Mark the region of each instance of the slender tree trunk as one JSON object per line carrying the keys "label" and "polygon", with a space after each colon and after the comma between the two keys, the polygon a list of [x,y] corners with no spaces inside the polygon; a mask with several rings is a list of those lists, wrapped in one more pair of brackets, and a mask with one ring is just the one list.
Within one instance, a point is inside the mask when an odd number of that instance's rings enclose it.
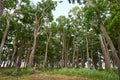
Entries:
{"label": "slender tree trunk", "polygon": [[93,50],[91,50],[91,54],[92,64],[92,68],[98,69],[97,68],[95,64],[94,59]]}
{"label": "slender tree trunk", "polygon": [[6,26],[5,30],[3,34],[2,40],[0,46],[0,62],[1,60],[1,56],[2,50],[4,46],[5,40],[7,36],[8,31],[10,26],[9,21],[10,23],[10,18],[11,17],[7,16],[6,21]]}
{"label": "slender tree trunk", "polygon": [[106,70],[111,71],[111,67],[109,54],[107,51],[103,41],[102,35],[100,33],[99,38],[100,42],[103,54],[104,54],[105,64],[105,66]]}
{"label": "slender tree trunk", "polygon": [[13,74],[20,70],[21,62],[21,57],[23,52],[20,51],[23,51],[23,46],[22,45],[18,48],[17,55],[17,56],[15,68],[16,68],[14,72],[13,73]]}
{"label": "slender tree trunk", "polygon": [[79,65],[78,66],[79,62],[79,58],[78,60],[79,57],[78,52],[78,48],[77,46],[76,53],[76,61],[77,59],[76,64],[77,69]]}
{"label": "slender tree trunk", "polygon": [[67,45],[65,36],[65,32],[64,34],[64,67],[67,67]]}
{"label": "slender tree trunk", "polygon": [[75,67],[75,59],[76,49],[75,38],[74,36],[73,43],[73,49],[72,62],[72,67]]}
{"label": "slender tree trunk", "polygon": [[33,64],[34,57],[36,45],[37,39],[37,30],[35,25],[34,30],[34,40],[32,50],[30,54],[28,65],[28,68],[32,68]]}
{"label": "slender tree trunk", "polygon": [[68,46],[66,42],[66,39],[65,41],[65,67],[68,67],[67,62],[68,64]]}
{"label": "slender tree trunk", "polygon": [[86,46],[87,58],[87,67],[90,68],[91,66],[91,64],[89,52],[88,39],[86,36]]}
{"label": "slender tree trunk", "polygon": [[73,44],[74,46],[73,51],[72,62],[72,67],[75,67],[75,57],[76,47],[74,43]]}
{"label": "slender tree trunk", "polygon": [[10,64],[12,68],[12,63],[14,63],[16,50],[17,50],[16,41],[16,36],[13,42],[13,46],[14,50],[12,56],[10,63]]}
{"label": "slender tree trunk", "polygon": [[65,36],[63,31],[62,33],[62,55],[63,67],[65,67]]}
{"label": "slender tree trunk", "polygon": [[89,60],[89,53],[88,42],[88,38],[86,36],[86,46],[87,56],[87,60]]}
{"label": "slender tree trunk", "polygon": [[84,68],[85,67],[84,56],[85,58],[84,54],[84,50],[82,51],[81,62],[81,67]]}
{"label": "slender tree trunk", "polygon": [[28,51],[27,55],[25,59],[26,59],[25,62],[26,62],[25,67],[26,69],[29,65],[28,66],[29,60],[29,56],[31,51],[30,47],[31,49],[31,45],[28,50]]}
{"label": "slender tree trunk", "polygon": [[48,47],[52,33],[51,31],[49,35],[50,36],[48,36],[46,44],[45,57],[43,64],[43,67],[46,67],[47,63],[48,50]]}
{"label": "slender tree trunk", "polygon": [[112,52],[112,54],[111,54],[113,58],[114,59],[116,64],[119,69],[120,67],[120,60],[118,56],[117,55],[116,49],[115,48],[112,42],[112,41],[108,35],[105,29],[103,24],[101,23],[100,22],[100,27],[103,34],[106,39],[107,42],[110,47],[110,48]]}
{"label": "slender tree trunk", "polygon": [[6,28],[4,32],[0,46],[0,54],[1,54],[5,41],[5,40],[7,36],[7,35],[10,25],[9,26],[10,18],[11,17],[7,17],[6,20],[7,24],[6,22]]}

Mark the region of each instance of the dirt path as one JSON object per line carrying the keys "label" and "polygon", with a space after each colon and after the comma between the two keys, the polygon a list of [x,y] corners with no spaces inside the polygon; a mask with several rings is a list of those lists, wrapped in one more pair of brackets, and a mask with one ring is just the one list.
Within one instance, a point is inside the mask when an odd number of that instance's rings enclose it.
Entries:
{"label": "dirt path", "polygon": [[92,79],[84,78],[77,76],[69,76],[57,74],[52,75],[44,74],[32,74],[34,75],[30,75],[18,77],[4,77],[0,78],[0,80],[94,80]]}

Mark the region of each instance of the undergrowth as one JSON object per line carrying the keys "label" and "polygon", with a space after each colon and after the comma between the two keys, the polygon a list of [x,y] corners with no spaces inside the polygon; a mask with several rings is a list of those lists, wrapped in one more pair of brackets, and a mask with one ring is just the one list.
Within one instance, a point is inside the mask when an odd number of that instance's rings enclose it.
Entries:
{"label": "undergrowth", "polygon": [[78,76],[85,77],[98,80],[120,80],[116,72],[113,72],[101,71],[93,69],[87,69],[85,68],[81,69],[71,68],[73,69],[64,68],[62,69],[51,69],[45,70],[43,71],[49,74],[59,74],[73,76]]}
{"label": "undergrowth", "polygon": [[[56,69],[48,68],[40,68],[40,73],[46,73],[51,75],[58,74],[72,76],[77,76],[89,78],[95,80],[120,80],[118,76],[116,71],[114,69],[113,72],[108,72],[104,70],[102,71],[93,69],[89,69],[83,68],[84,69],[69,68]],[[11,76],[18,76],[27,75],[34,74],[35,73],[33,69],[22,69],[19,71],[13,74],[13,72],[16,70],[12,68],[13,69],[0,69],[0,71],[2,75]],[[37,74],[39,74],[38,72]]]}
{"label": "undergrowth", "polygon": [[11,68],[9,69],[2,69],[1,72],[3,75],[12,76],[18,76],[27,75],[34,74],[35,73],[33,69],[21,69],[18,71],[14,73],[15,69]]}

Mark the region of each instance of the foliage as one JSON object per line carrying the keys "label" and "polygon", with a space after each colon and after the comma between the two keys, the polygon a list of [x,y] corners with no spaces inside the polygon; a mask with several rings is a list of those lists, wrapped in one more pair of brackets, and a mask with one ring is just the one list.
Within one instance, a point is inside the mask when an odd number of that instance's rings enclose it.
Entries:
{"label": "foliage", "polygon": [[[87,61],[87,53],[86,46],[87,42],[86,41],[86,36],[88,39],[88,52],[90,53],[90,57],[93,61],[95,68],[99,67],[97,65],[100,60],[104,60],[104,58],[100,58],[98,53],[100,52],[102,57],[103,55],[101,51],[101,50],[98,38],[98,34],[102,34],[101,33],[99,22],[103,22],[105,28],[113,41],[114,45],[115,43],[115,48],[119,49],[118,47],[119,43],[117,42],[118,38],[117,38],[120,32],[120,5],[115,1],[117,0],[110,1],[112,0],[92,0],[95,6],[91,7],[88,5],[91,5],[86,2],[86,0],[69,0],[69,2],[74,3],[75,1],[83,5],[82,7],[76,6],[71,9],[68,14],[68,17],[60,15],[55,21],[52,14],[52,10],[54,10],[57,5],[55,1],[49,0],[42,0],[35,5],[36,4],[31,4],[30,0],[5,0],[5,10],[0,22],[1,26],[0,29],[0,42],[2,39],[2,37],[4,33],[7,19],[6,15],[10,15],[10,27],[6,37],[5,42],[2,53],[0,53],[0,65],[4,65],[6,63],[5,62],[9,61],[6,67],[14,67],[17,65],[17,61],[18,57],[20,62],[24,61],[27,65],[30,54],[30,52],[33,48],[32,45],[33,45],[34,33],[35,27],[37,31],[36,34],[37,35],[35,51],[33,65],[37,64],[37,66],[42,66],[44,58],[45,58],[46,44],[47,39],[49,34],[52,33],[47,52],[48,52],[47,57],[47,61],[48,67],[52,68],[56,68],[56,65],[59,69],[59,64],[63,56],[64,58],[64,63],[66,62],[73,65],[72,61],[75,57],[79,63],[81,62],[77,59],[82,59],[84,63]],[[87,70],[90,71],[89,69],[83,69],[83,71],[82,71],[78,69],[70,69],[76,74],[86,75],[89,77],[93,75],[87,74]],[[93,73],[91,70],[91,74],[96,73],[94,76],[99,77],[105,75],[103,72],[99,71],[93,70]],[[22,70],[15,74],[16,75],[21,75],[28,72],[32,73],[32,71],[26,70],[27,71]],[[60,69],[59,71],[61,74],[60,70],[66,73],[67,74],[71,74],[73,72],[67,73],[67,72],[71,71],[68,69]],[[9,75],[13,72],[13,69],[7,71],[6,70],[4,74]],[[100,17],[96,17],[95,13],[98,12]],[[107,77],[112,75],[106,72],[105,72]],[[41,69],[41,70],[46,72],[46,69]],[[109,52],[111,51],[108,46]],[[11,66],[12,62],[14,62],[12,66]],[[75,72],[78,70],[80,72]],[[75,51],[75,55],[74,57],[74,53]],[[115,75],[111,76],[112,77]]]}

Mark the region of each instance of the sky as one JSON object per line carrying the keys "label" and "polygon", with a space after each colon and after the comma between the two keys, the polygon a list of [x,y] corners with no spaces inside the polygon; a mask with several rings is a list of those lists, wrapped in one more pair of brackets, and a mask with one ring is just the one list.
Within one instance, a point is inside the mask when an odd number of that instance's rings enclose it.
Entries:
{"label": "sky", "polygon": [[[58,4],[55,11],[53,11],[54,19],[55,19],[61,15],[65,15],[67,18],[68,13],[71,8],[75,6],[80,6],[77,4],[69,4],[68,0],[53,0],[56,1],[64,1],[62,3],[58,3]],[[31,0],[33,3],[37,3],[38,1],[42,1],[40,0]]]}

